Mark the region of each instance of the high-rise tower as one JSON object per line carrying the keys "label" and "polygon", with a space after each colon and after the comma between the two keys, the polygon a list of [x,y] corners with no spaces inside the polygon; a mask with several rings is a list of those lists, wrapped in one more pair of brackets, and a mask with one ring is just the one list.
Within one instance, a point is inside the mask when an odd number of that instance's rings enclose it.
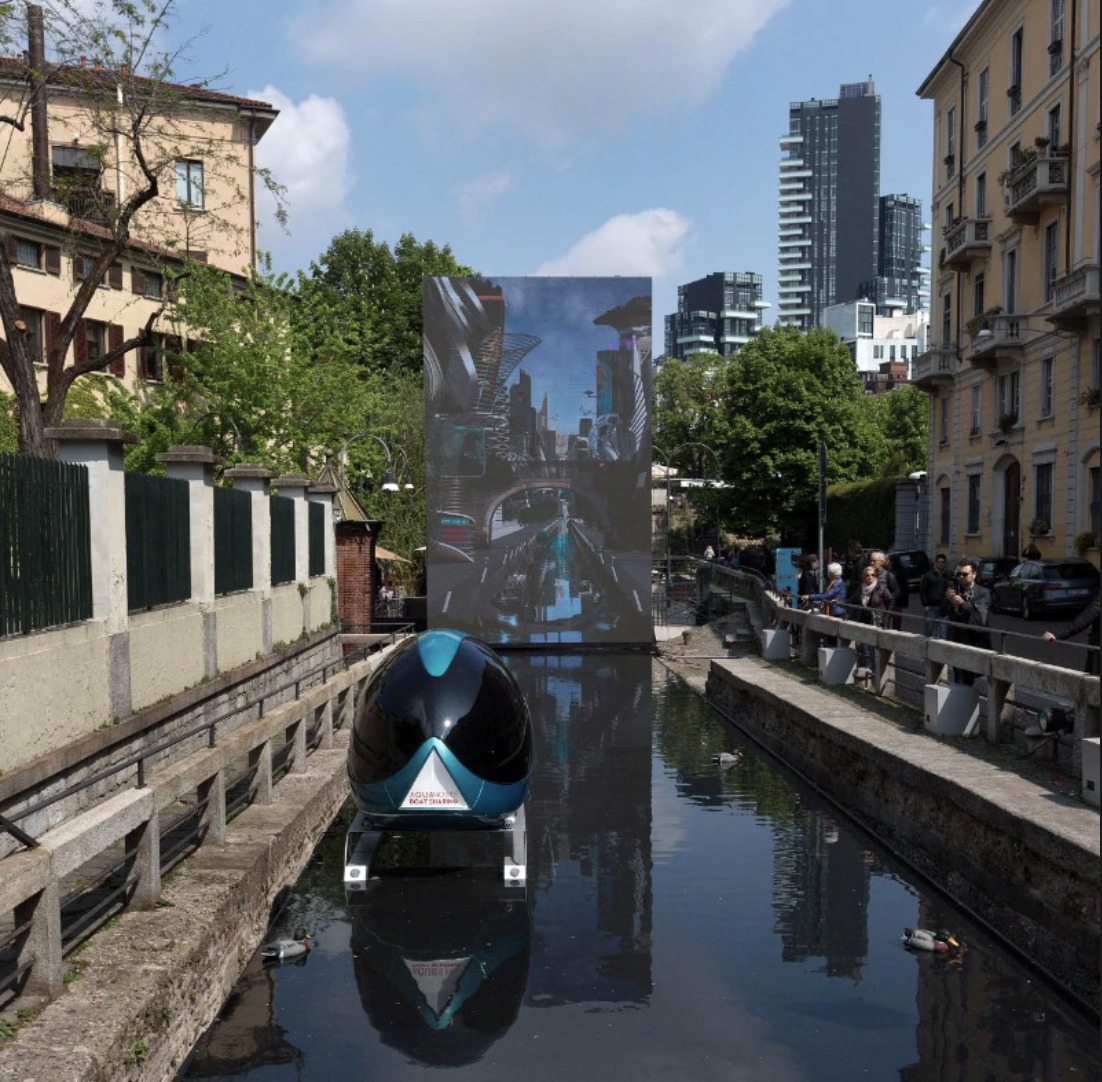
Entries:
{"label": "high-rise tower", "polygon": [[879,207],[878,267],[876,277],[860,287],[860,297],[841,299],[867,299],[876,303],[877,315],[913,314],[928,307],[929,291],[922,262],[924,250],[921,202],[916,198],[902,194],[880,196]]}
{"label": "high-rise tower", "polygon": [[841,85],[838,98],[790,103],[789,131],[779,142],[784,155],[780,164],[779,191],[779,319],[782,324],[792,324],[804,329],[820,325],[823,308],[840,301],[856,299],[862,285],[878,275],[880,104],[871,76],[866,82]]}

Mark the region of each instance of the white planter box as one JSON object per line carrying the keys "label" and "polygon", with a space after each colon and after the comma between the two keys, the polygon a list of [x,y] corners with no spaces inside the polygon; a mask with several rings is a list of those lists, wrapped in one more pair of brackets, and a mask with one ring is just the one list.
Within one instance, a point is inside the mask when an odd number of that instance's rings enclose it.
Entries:
{"label": "white planter box", "polygon": [[924,691],[924,727],[927,731],[944,735],[962,735],[978,722],[979,708],[979,691],[973,686],[958,684],[926,684]]}
{"label": "white planter box", "polygon": [[789,630],[785,629],[766,629],[761,632],[761,644],[762,658],[766,660],[788,660],[790,656],[791,643]]}
{"label": "white planter box", "polygon": [[856,651],[852,648],[840,647],[833,648],[821,647],[818,652],[818,668],[820,681],[829,687],[853,683],[857,661]]}
{"label": "white planter box", "polygon": [[1082,784],[1081,795],[1084,800],[1095,807],[1099,807],[1099,775],[1100,737],[1082,739]]}

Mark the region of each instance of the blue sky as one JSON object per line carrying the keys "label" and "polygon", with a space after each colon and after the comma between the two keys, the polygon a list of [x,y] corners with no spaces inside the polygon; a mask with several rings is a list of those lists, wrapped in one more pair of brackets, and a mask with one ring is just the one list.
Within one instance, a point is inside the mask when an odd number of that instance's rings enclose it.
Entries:
{"label": "blue sky", "polygon": [[442,0],[181,0],[177,35],[195,39],[186,75],[224,73],[217,88],[270,100],[284,111],[257,151],[289,189],[290,236],[268,219],[260,236],[282,270],[309,266],[336,232],[356,226],[391,241],[404,231],[451,246],[459,258],[491,277],[539,273],[646,275],[654,278],[657,345],[661,348],[661,317],[676,306],[676,285],[718,270],[760,272],[775,317],[778,138],[786,131],[789,100],[836,96],[838,85],[874,76],[882,101],[881,191],[915,194],[930,206],[932,109],[914,93],[975,6],[874,0],[484,0],[474,5]]}

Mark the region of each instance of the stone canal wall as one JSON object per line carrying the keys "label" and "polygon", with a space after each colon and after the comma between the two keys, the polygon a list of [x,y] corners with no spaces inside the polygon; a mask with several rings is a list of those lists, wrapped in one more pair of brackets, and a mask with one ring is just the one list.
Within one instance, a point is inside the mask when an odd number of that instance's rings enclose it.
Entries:
{"label": "stone canal wall", "polygon": [[794,680],[757,659],[713,660],[706,685],[708,699],[770,752],[833,799],[907,861],[1095,1012],[1099,1009],[1099,816],[1096,810],[917,731],[890,724],[841,697]]}

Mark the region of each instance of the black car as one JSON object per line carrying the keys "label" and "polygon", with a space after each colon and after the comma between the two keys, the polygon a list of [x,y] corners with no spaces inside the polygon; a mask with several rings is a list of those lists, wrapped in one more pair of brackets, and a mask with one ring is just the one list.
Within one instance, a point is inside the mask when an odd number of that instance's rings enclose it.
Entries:
{"label": "black car", "polygon": [[976,578],[978,584],[991,589],[998,580],[1009,577],[1011,573],[1018,565],[1019,561],[1013,557],[988,557],[978,559],[979,566]]}
{"label": "black car", "polygon": [[1088,561],[1075,558],[1025,560],[1016,565],[1007,577],[997,581],[992,589],[992,606],[996,611],[1020,613],[1027,620],[1059,612],[1069,615],[1075,615],[1088,604],[1099,589],[1099,571]]}
{"label": "black car", "polygon": [[920,550],[896,550],[885,553],[891,561],[892,570],[898,577],[905,576],[910,594],[917,594],[921,577],[931,568],[931,561],[925,552]]}

